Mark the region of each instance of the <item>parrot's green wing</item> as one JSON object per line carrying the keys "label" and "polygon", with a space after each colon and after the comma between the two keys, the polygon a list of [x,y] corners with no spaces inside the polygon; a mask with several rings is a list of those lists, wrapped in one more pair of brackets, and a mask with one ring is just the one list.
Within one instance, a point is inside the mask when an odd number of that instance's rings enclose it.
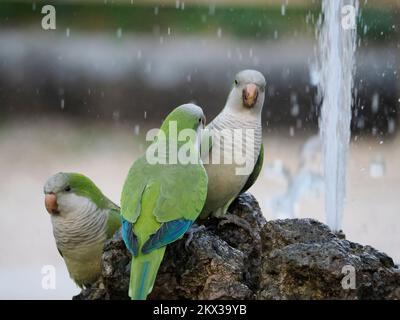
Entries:
{"label": "parrot's green wing", "polygon": [[135,223],[140,214],[141,210],[141,202],[144,191],[148,183],[149,177],[150,179],[150,174],[147,170],[148,164],[144,156],[135,161],[130,170],[127,178],[124,185],[123,190],[121,197],[121,213],[123,218],[131,223]]}
{"label": "parrot's green wing", "polygon": [[159,222],[166,222],[179,219],[196,220],[204,205],[207,194],[207,175],[204,168],[198,164],[189,164],[185,165],[179,164],[166,166],[159,174],[160,182],[159,192],[154,214]]}
{"label": "parrot's green wing", "polygon": [[254,184],[258,177],[261,171],[263,163],[264,157],[264,148],[262,143],[261,145],[260,152],[256,163],[253,170],[245,184],[240,193],[244,193],[245,192]]}
{"label": "parrot's green wing", "polygon": [[138,254],[138,248],[137,237],[134,233],[132,224],[135,224],[142,212],[142,201],[145,197],[155,203],[152,214],[157,221],[161,224],[159,229],[150,237],[147,244],[142,248],[142,252],[147,252],[163,246],[176,240],[184,234],[200,213],[206,200],[208,179],[204,168],[198,164],[189,164],[185,165],[179,164],[162,165],[158,164],[152,165],[148,164],[144,157],[136,161],[132,167],[129,173],[123,189],[121,200],[121,212],[124,220],[122,228],[124,237],[129,248],[133,255]]}
{"label": "parrot's green wing", "polygon": [[153,214],[160,223],[182,218],[190,220],[195,220],[203,207],[207,192],[207,176],[203,166],[196,164],[190,164],[184,165],[178,164],[172,165],[151,165],[147,163],[146,159],[143,157],[136,161],[129,172],[128,177],[125,183],[121,199],[122,213],[123,218],[131,223],[135,223],[141,212],[141,200],[146,188],[151,185],[158,185],[158,188],[151,187],[151,192],[158,192],[152,196],[155,196],[156,204]]}
{"label": "parrot's green wing", "polygon": [[153,213],[157,221],[162,223],[160,227],[155,233],[151,235],[142,248],[142,253],[149,253],[154,250],[161,248],[173,242],[182,237],[199,215],[204,205],[206,199],[208,178],[204,168],[198,164],[192,164],[182,165],[181,164],[164,166],[163,170],[159,172],[158,178],[160,179],[156,203]]}

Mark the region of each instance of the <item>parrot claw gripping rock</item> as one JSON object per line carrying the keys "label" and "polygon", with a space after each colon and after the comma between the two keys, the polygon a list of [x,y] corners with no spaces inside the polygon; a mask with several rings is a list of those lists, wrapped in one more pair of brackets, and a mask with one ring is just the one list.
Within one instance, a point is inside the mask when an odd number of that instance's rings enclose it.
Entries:
{"label": "parrot claw gripping rock", "polygon": [[193,224],[191,228],[186,232],[187,236],[187,240],[185,242],[185,248],[188,252],[189,251],[189,247],[191,242],[192,242],[194,234],[198,233],[207,229],[204,225],[199,225]]}
{"label": "parrot claw gripping rock", "polygon": [[228,212],[228,213],[224,215],[222,219],[218,224],[218,228],[219,228],[227,224],[233,224],[239,227],[248,232],[248,233],[253,239],[257,240],[257,237],[254,232],[249,222],[242,218]]}

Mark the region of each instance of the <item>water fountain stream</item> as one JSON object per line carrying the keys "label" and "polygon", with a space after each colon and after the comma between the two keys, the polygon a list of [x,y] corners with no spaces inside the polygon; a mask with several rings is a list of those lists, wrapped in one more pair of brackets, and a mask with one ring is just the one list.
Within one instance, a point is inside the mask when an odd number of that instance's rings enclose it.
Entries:
{"label": "water fountain stream", "polygon": [[356,45],[356,28],[355,24],[358,8],[358,0],[322,0],[322,7],[323,17],[319,35],[319,64],[320,78],[319,89],[323,99],[320,122],[320,133],[323,143],[324,169],[325,199],[325,208],[327,223],[333,231],[340,231],[342,227],[342,216],[346,191],[346,169],[348,148],[350,137],[350,128],[354,63],[354,56]]}

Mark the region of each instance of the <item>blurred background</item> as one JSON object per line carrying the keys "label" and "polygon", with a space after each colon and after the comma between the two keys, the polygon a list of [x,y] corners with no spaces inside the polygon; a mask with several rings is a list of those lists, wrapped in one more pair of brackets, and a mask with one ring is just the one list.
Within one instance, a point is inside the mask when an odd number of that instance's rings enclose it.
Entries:
{"label": "blurred background", "polygon": [[[261,71],[267,79],[267,91],[263,114],[265,158],[263,171],[260,178],[250,191],[255,195],[267,219],[308,216],[325,222],[324,207],[323,172],[321,166],[321,148],[318,136],[318,119],[321,102],[317,94],[319,76],[316,70],[316,29],[320,18],[321,2],[316,0],[219,0],[117,1],[4,1],[0,2],[0,298],[7,299],[68,299],[79,291],[71,280],[55,245],[49,216],[44,207],[43,184],[50,175],[60,171],[82,172],[92,178],[110,199],[118,203],[123,181],[132,162],[145,148],[145,135],[148,129],[158,127],[163,118],[173,107],[191,101],[203,106],[209,122],[222,108],[235,75],[240,69],[251,68]],[[360,0],[360,11],[357,23],[358,39],[351,141],[348,165],[347,195],[344,215],[343,230],[349,240],[371,245],[400,261],[400,138],[398,133],[400,33],[400,0]],[[56,30],[42,30],[42,6],[52,4],[56,9]],[[56,266],[56,290],[42,289],[42,268],[46,265]]]}

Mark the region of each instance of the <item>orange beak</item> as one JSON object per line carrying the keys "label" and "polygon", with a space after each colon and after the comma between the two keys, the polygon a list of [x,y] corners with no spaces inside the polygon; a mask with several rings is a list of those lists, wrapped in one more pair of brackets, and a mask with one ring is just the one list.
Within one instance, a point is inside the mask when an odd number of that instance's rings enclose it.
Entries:
{"label": "orange beak", "polygon": [[51,193],[49,194],[45,194],[45,206],[47,211],[51,214],[55,214],[59,213],[58,211],[57,198],[55,194]]}
{"label": "orange beak", "polygon": [[257,100],[258,94],[258,90],[256,85],[252,83],[251,84],[247,84],[243,91],[242,98],[243,96],[243,103],[246,107],[251,108],[254,106]]}

